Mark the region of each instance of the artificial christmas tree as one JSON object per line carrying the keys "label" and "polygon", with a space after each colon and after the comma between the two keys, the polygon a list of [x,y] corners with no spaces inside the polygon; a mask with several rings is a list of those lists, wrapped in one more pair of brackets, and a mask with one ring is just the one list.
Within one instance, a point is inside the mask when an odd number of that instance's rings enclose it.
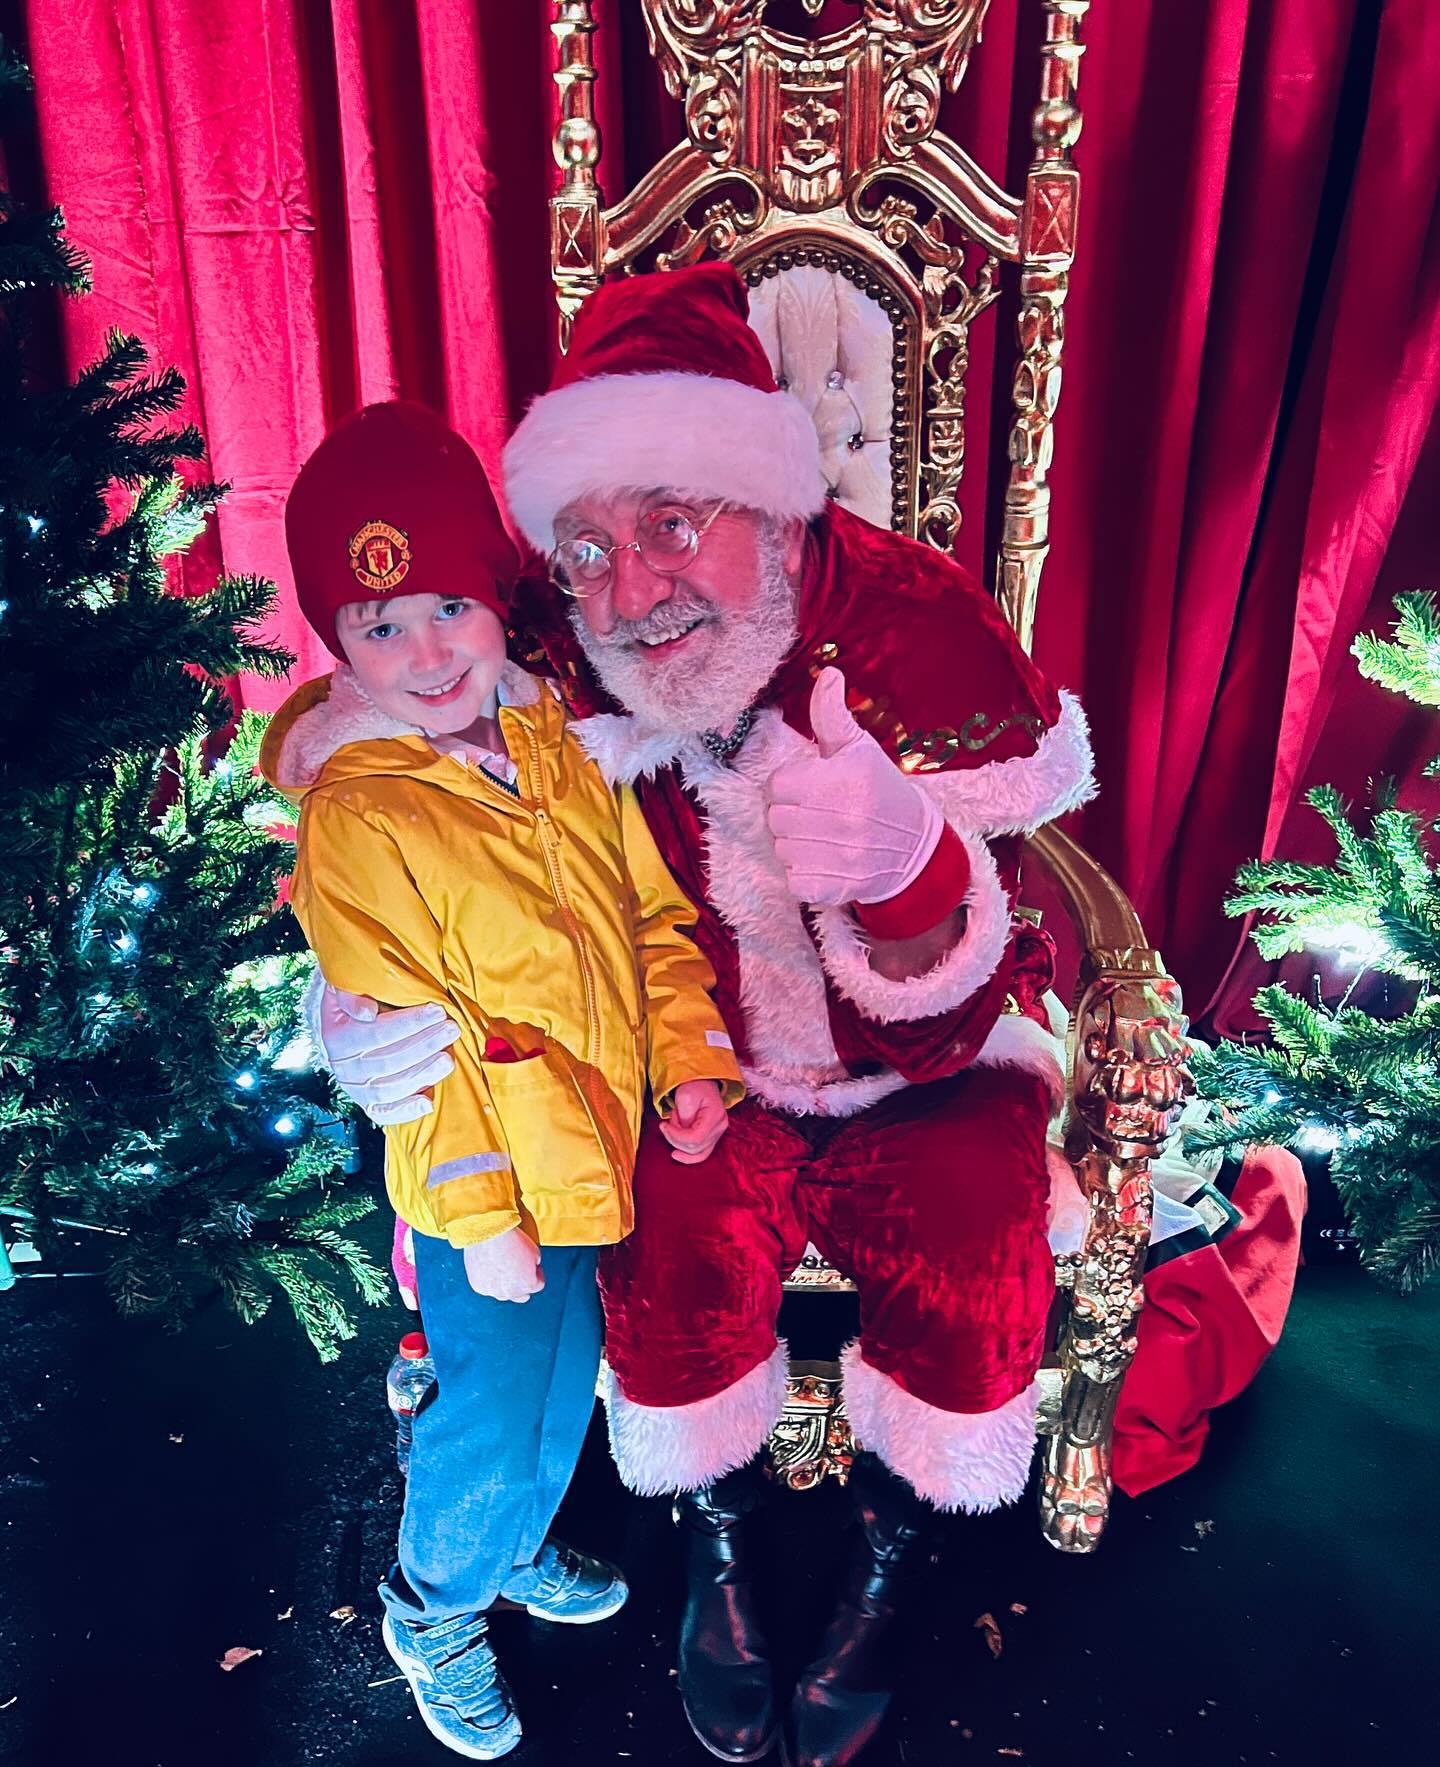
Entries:
{"label": "artificial christmas tree", "polygon": [[[1329,867],[1271,860],[1242,867],[1226,912],[1265,916],[1252,934],[1262,955],[1274,959],[1307,947],[1344,951],[1357,965],[1355,976],[1335,1006],[1300,999],[1277,983],[1260,990],[1254,1001],[1274,1040],[1268,1047],[1225,1042],[1194,1062],[1199,1085],[1226,1110],[1186,1142],[1192,1151],[1256,1141],[1291,1142],[1329,1152],[1333,1177],[1366,1266],[1405,1292],[1440,1269],[1440,881],[1426,839],[1438,826],[1397,805],[1393,781],[1378,788],[1370,815],[1359,821],[1333,787],[1317,787],[1308,798],[1336,836],[1337,858]],[[1440,706],[1440,615],[1430,593],[1397,596],[1398,622],[1391,640],[1362,635],[1352,648],[1365,675],[1425,705]],[[1393,978],[1405,989],[1409,1010],[1382,1020],[1350,1002],[1356,983],[1368,970]],[[1440,775],[1439,757],[1425,771]]]}
{"label": "artificial christmas tree", "polygon": [[[201,1281],[217,1282],[240,1316],[251,1321],[282,1291],[323,1357],[354,1332],[336,1278],[373,1303],[386,1293],[382,1275],[342,1228],[374,1205],[334,1183],[347,1152],[328,1082],[311,1069],[298,1036],[297,997],[308,969],[297,927],[274,907],[291,851],[282,837],[288,814],[254,772],[263,719],[235,714],[222,681],[242,670],[278,676],[293,660],[255,635],[274,589],[256,578],[226,578],[202,596],[177,596],[167,586],[167,564],[199,534],[224,487],[182,483],[176,465],[203,456],[193,427],[163,427],[185,392],[173,370],[150,375],[141,343],[118,334],[72,384],[40,388],[26,358],[27,327],[37,302],[88,288],[85,263],[63,237],[60,213],[24,214],[0,191],[0,819],[7,833],[0,851],[0,1220],[54,1250],[56,1221],[106,1230],[107,1279],[121,1309],[178,1318]],[[0,106],[25,100],[25,71],[0,45]]]}

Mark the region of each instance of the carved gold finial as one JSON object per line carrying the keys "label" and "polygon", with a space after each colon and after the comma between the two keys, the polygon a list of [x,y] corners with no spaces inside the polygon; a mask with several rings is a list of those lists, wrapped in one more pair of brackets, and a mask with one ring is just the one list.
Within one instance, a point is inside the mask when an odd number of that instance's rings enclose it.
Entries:
{"label": "carved gold finial", "polygon": [[555,0],[556,15],[551,27],[557,49],[557,67],[553,77],[560,92],[560,121],[552,144],[555,160],[565,175],[560,189],[550,202],[552,271],[560,314],[561,349],[567,348],[574,315],[588,294],[598,285],[604,258],[603,218],[600,211],[596,170],[601,154],[601,136],[595,120],[593,87],[596,75],[590,39],[596,27],[592,14],[592,0]]}
{"label": "carved gold finial", "polygon": [[1010,472],[1005,499],[1001,549],[997,570],[997,598],[1027,652],[1031,646],[1040,575],[1048,551],[1049,471],[1053,446],[1053,420],[1060,392],[1065,302],[1075,243],[1079,181],[1069,153],[1081,134],[1082,116],[1075,97],[1082,48],[1077,35],[1090,0],[1041,0],[1047,23],[1042,53],[1041,101],[1032,115],[1032,136],[1036,151],[1028,172],[1022,225],[1021,298],[1018,325],[1020,352],[1013,385],[1014,418],[1009,439]]}

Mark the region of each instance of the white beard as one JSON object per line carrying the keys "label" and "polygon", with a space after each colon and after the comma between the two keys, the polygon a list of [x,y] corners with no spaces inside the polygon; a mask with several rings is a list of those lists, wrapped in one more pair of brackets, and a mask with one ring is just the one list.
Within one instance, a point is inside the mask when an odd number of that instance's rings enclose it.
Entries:
{"label": "white beard", "polygon": [[[578,608],[570,616],[575,633],[599,681],[647,734],[682,735],[730,731],[742,713],[752,705],[798,640],[797,591],[785,572],[783,537],[766,531],[758,537],[760,584],[749,607],[726,610],[692,595],[679,583],[674,594],[639,621],[620,621],[604,639],[589,631]],[[675,635],[698,618],[709,630],[709,640],[695,656],[647,657],[640,639]]]}

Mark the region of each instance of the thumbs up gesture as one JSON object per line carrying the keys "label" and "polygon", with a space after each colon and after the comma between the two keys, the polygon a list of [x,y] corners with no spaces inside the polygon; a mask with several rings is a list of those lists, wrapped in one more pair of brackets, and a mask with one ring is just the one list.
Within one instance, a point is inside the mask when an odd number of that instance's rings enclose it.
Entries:
{"label": "thumbs up gesture", "polygon": [[938,807],[855,721],[846,704],[844,675],[828,667],[816,679],[809,708],[817,752],[779,766],[769,781],[769,826],[793,895],[815,906],[887,901],[913,883],[933,853],[945,826]]}

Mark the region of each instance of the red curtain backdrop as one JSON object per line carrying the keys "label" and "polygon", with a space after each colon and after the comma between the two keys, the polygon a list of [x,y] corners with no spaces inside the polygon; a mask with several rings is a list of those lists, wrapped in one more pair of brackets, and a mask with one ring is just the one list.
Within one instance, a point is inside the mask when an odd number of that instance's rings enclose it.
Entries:
{"label": "red curtain backdrop", "polygon": [[[1212,999],[1223,1022],[1255,981],[1218,906],[1237,862],[1288,840],[1323,738],[1360,772],[1379,762],[1373,701],[1356,692],[1346,648],[1371,606],[1440,387],[1440,106],[1440,9],[1430,0],[1097,0],[1084,25],[1081,245],[1067,312],[1066,375],[1056,434],[1052,542],[1036,630],[1039,661],[1090,706],[1104,790],[1078,832],[1131,892],[1196,1011]],[[545,379],[554,342],[545,203],[554,181],[551,5],[525,0],[0,0],[0,22],[30,57],[39,86],[34,181],[65,206],[72,238],[94,258],[96,294],[64,312],[62,354],[73,368],[118,324],[185,372],[216,475],[233,482],[213,539],[185,567],[197,584],[223,567],[275,576],[286,596],[278,630],[308,674],[329,666],[290,602],[280,516],[288,483],[327,425],[361,402],[400,394],[446,411],[493,466],[507,429]],[[1038,0],[992,0],[985,36],[944,124],[1013,189],[1021,182],[1038,82]],[[603,183],[613,198],[677,138],[681,121],[649,62],[638,0],[596,0]],[[1011,331],[1004,305],[973,334],[963,561],[989,579],[1002,477]],[[843,0],[810,22],[796,0],[771,0],[770,21],[811,34],[855,16]],[[1388,761],[1406,767],[1421,736],[1395,728]]]}

